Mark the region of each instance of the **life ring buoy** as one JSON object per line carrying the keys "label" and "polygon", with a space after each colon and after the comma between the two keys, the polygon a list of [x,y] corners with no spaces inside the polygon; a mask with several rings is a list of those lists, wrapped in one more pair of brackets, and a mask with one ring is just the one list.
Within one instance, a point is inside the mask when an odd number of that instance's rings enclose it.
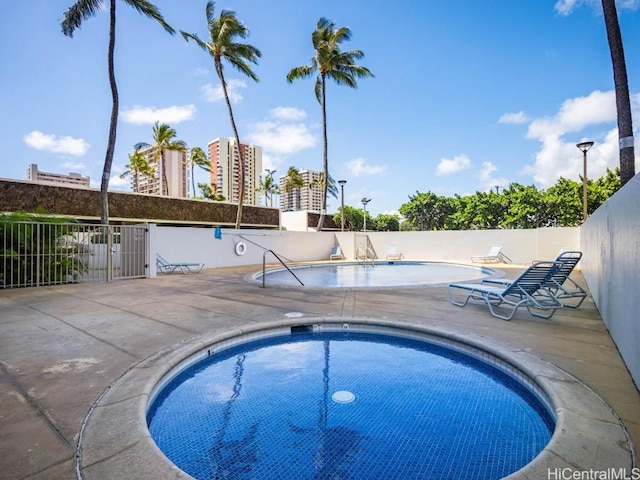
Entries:
{"label": "life ring buoy", "polygon": [[246,247],[245,243],[241,241],[242,242],[238,242],[235,246],[235,251],[236,255],[241,256],[246,252]]}

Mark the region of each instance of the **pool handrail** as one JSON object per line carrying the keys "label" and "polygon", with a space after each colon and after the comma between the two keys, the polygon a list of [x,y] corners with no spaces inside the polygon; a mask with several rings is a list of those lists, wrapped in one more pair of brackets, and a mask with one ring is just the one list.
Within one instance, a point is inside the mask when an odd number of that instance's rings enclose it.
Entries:
{"label": "pool handrail", "polygon": [[296,279],[303,287],[305,285],[286,264],[274,251],[270,249],[266,249],[263,253],[262,281],[262,288],[266,288],[266,254],[270,252]]}

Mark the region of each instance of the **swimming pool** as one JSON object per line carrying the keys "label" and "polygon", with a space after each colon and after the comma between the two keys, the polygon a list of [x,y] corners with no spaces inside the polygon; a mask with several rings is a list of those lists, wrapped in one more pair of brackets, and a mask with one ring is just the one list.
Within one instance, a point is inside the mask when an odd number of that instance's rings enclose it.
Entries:
{"label": "swimming pool", "polygon": [[[335,288],[344,287],[378,287],[434,285],[454,282],[478,280],[496,275],[496,271],[489,268],[460,264],[440,262],[396,261],[381,261],[372,263],[350,262],[311,264],[291,267],[292,272],[298,277],[304,286],[311,287]],[[292,286],[300,286],[300,282],[286,268],[277,268],[266,271],[265,285]],[[262,272],[258,272],[249,278],[256,282],[263,282]]]}
{"label": "swimming pool", "polygon": [[339,331],[304,325],[290,327],[289,335],[259,336],[252,341],[204,351],[197,361],[187,362],[157,389],[148,407],[147,417],[150,433],[164,454],[188,474],[196,478],[295,478],[299,479],[326,478],[372,479],[379,478],[500,478],[525,466],[543,449],[551,437],[554,420],[541,390],[523,386],[532,381],[512,367],[498,367],[486,354],[458,349],[441,340],[425,342],[425,338],[358,331],[346,324]]}

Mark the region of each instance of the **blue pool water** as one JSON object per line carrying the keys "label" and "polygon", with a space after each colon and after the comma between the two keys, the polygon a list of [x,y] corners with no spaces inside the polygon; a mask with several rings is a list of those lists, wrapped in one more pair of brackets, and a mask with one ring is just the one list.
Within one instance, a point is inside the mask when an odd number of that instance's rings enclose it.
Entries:
{"label": "blue pool water", "polygon": [[250,342],[221,351],[187,368],[164,386],[148,409],[147,420],[152,437],[168,458],[195,479],[363,479],[499,479],[529,463],[549,442],[555,422],[540,399],[508,374],[466,354],[448,348],[416,340],[361,333],[300,333]]}
{"label": "blue pool water", "polygon": [[[380,262],[373,265],[360,263],[318,264],[292,267],[292,270],[305,286],[320,287],[377,287],[440,284],[455,282],[477,280],[491,276],[496,272],[489,268],[450,263],[434,262],[398,261],[394,262]],[[283,268],[266,271],[266,284],[288,286],[301,285],[290,272]],[[255,280],[262,282],[262,272],[253,275]]]}

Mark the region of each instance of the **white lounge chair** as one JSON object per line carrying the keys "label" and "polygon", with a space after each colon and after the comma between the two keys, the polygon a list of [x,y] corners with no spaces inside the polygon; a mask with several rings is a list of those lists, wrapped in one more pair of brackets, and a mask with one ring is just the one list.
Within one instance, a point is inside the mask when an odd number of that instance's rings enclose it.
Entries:
{"label": "white lounge chair", "polygon": [[471,259],[473,263],[499,263],[503,262],[506,263],[511,262],[509,258],[501,252],[503,246],[493,246],[486,255],[480,256],[472,256]]}
{"label": "white lounge chair", "polygon": [[204,263],[189,263],[185,262],[177,263],[173,263],[169,262],[160,255],[156,253],[156,266],[159,273],[165,274],[172,273],[178,270],[186,274],[194,274],[199,272],[204,268]]}
{"label": "white lounge chair", "polygon": [[341,250],[341,246],[334,246],[331,251],[330,255],[329,260],[343,260],[344,256]]}
{"label": "white lounge chair", "polygon": [[[578,308],[588,295],[586,291],[569,277],[582,257],[582,252],[562,249],[554,260],[563,264],[556,274],[552,277],[543,285],[550,293],[567,307],[572,308]],[[485,279],[484,283],[507,285],[511,284],[511,281],[503,279]],[[579,299],[577,303],[573,302],[567,303],[568,299]]]}
{"label": "white lounge chair", "polygon": [[397,245],[389,245],[388,248],[386,258],[388,260],[400,260],[404,258],[404,255],[400,252],[398,250]]}
{"label": "white lounge chair", "polygon": [[[505,320],[511,320],[519,307],[526,307],[530,314],[543,318],[550,318],[556,310],[564,306],[544,285],[557,275],[562,266],[562,262],[535,262],[515,280],[509,284],[503,285],[489,285],[485,283],[453,283],[448,286],[449,300],[455,305],[465,307],[470,299],[485,301],[492,315]],[[455,300],[453,292],[459,290],[465,291],[466,297],[463,301]],[[502,314],[495,308],[503,306],[510,308],[506,313]]]}

